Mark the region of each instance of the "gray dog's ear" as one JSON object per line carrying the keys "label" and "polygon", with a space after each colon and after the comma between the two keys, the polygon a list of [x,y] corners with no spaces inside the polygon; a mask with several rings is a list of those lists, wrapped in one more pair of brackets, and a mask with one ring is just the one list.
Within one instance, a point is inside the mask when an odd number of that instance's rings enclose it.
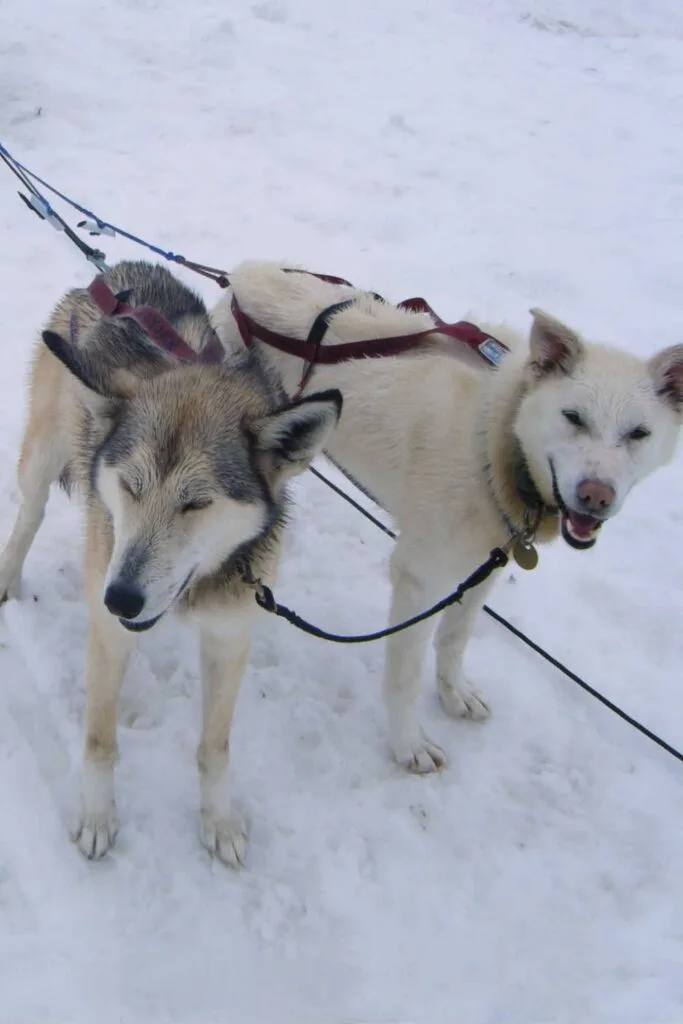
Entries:
{"label": "gray dog's ear", "polygon": [[246,430],[252,441],[258,462],[271,488],[278,490],[290,478],[304,471],[324,446],[331,432],[335,429],[341,415],[343,400],[340,392],[336,389],[316,393],[246,425]]}
{"label": "gray dog's ear", "polygon": [[657,395],[668,403],[677,412],[683,416],[683,345],[674,345],[663,350],[653,356],[648,362],[648,370],[655,384]]}
{"label": "gray dog's ear", "polygon": [[529,338],[530,350],[530,362],[536,377],[541,377],[556,373],[570,374],[585,350],[580,337],[576,332],[558,320],[538,308],[534,308],[530,310],[533,319]]}
{"label": "gray dog's ear", "polygon": [[120,317],[101,321],[89,332],[87,345],[79,345],[50,330],[43,331],[42,340],[49,350],[84,387],[83,398],[93,415],[109,418],[121,402],[129,400],[135,396],[142,381],[158,374],[174,365],[173,358],[149,341],[141,327],[132,318]]}

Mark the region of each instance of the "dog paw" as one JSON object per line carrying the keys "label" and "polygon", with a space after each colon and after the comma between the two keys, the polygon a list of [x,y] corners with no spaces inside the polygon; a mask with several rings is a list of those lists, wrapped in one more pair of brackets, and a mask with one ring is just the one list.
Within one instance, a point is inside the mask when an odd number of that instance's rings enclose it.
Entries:
{"label": "dog paw", "polygon": [[114,807],[108,813],[92,814],[84,813],[80,818],[71,836],[82,854],[90,860],[102,858],[114,844],[119,827]]}
{"label": "dog paw", "polygon": [[414,774],[428,774],[440,771],[447,765],[447,758],[444,751],[425,737],[423,737],[416,741],[411,743],[394,744],[394,755],[398,763],[404,768]]}
{"label": "dog paw", "polygon": [[248,841],[248,825],[244,816],[232,808],[229,817],[217,817],[206,811],[201,812],[200,836],[202,844],[208,851],[212,857],[217,857],[223,864],[236,869],[244,865]]}
{"label": "dog paw", "polygon": [[468,718],[474,721],[482,721],[488,718],[491,710],[477,691],[466,686],[457,688],[439,678],[438,683],[438,693],[440,702],[445,712],[453,718]]}

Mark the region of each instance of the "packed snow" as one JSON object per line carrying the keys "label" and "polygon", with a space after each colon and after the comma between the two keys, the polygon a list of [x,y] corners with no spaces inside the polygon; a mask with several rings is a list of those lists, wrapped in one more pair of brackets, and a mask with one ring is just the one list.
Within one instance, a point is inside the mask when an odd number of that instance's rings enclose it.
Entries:
{"label": "packed snow", "polygon": [[[239,874],[211,861],[197,840],[195,752],[199,712],[195,637],[170,620],[143,637],[123,691],[117,792],[122,826],[114,852],[102,862],[86,862],[67,837],[81,750],[86,617],[82,588],[80,512],[56,491],[27,562],[22,597],[0,609],[0,1021],[4,1024],[351,1024],[679,1022],[683,1019],[683,765],[620,721],[484,615],[467,654],[468,668],[494,709],[487,725],[447,721],[428,685],[422,719],[451,762],[439,777],[412,778],[389,760],[380,694],[383,644],[348,649],[327,645],[263,615],[235,718],[232,758],[235,793],[253,821],[246,867]],[[446,320],[473,310],[527,328],[529,307],[540,306],[591,336],[645,355],[683,338],[683,6],[673,0],[351,0],[339,5],[310,0],[60,2],[5,0],[0,7],[0,140],[26,165],[104,217],[164,248],[225,269],[246,258],[287,258],[399,299],[423,294]],[[490,603],[673,745],[683,746],[681,538],[683,478],[681,457],[633,494],[589,554],[559,544],[543,552],[536,572],[503,571]],[[54,301],[94,272],[71,245],[19,203],[15,178],[0,164],[2,367],[0,378],[0,533],[4,542],[17,511],[16,458],[25,417],[28,356]],[[294,486],[295,506],[277,597],[327,628],[346,633],[383,626],[388,605],[388,540],[308,473]],[[130,242],[102,238],[108,260],[146,255]],[[178,270],[212,305],[219,291],[213,283]]]}

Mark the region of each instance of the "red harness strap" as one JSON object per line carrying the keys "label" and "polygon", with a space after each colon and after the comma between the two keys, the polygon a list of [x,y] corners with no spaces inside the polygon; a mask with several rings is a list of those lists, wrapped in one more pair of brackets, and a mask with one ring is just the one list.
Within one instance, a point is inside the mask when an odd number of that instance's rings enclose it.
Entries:
{"label": "red harness strap", "polygon": [[223,359],[225,354],[224,349],[217,335],[212,331],[209,342],[197,353],[175,330],[154,307],[147,305],[133,308],[116,296],[102,275],[98,275],[90,284],[87,289],[92,299],[105,316],[129,316],[135,319],[152,341],[175,357],[188,362],[197,362],[205,364],[219,364]]}
{"label": "red harness strap", "polygon": [[[474,351],[493,366],[498,366],[504,354],[510,351],[508,346],[499,339],[483,331],[473,323],[466,321],[460,321],[454,324],[446,324],[426,301],[423,297],[411,298],[398,303],[399,308],[403,308],[416,312],[426,312],[433,318],[438,326],[434,329],[434,333],[441,333],[467,345]],[[413,335],[415,339],[421,335]],[[425,334],[433,333],[428,330]]]}
{"label": "red harness strap", "polygon": [[[335,364],[349,359],[394,356],[404,353],[418,346],[421,340],[435,334],[441,334],[469,347],[491,365],[496,367],[509,349],[503,342],[484,332],[474,324],[464,321],[448,325],[421,296],[405,300],[398,304],[398,308],[427,313],[435,321],[435,326],[414,334],[344,343],[326,346],[321,344],[322,335],[315,341],[292,338],[272,331],[255,321],[242,310],[233,292],[231,308],[245,346],[250,348],[254,337],[281,351],[299,358],[309,364],[302,380],[303,388],[316,364]],[[199,353],[192,349],[156,309],[150,306],[131,307],[115,295],[102,274],[98,275],[87,288],[90,296],[105,316],[127,315],[134,318],[154,343],[183,361],[217,365],[224,359],[225,351],[216,333],[212,331],[208,342]],[[345,279],[331,275],[319,274],[295,268],[284,268],[285,272],[309,274],[330,283],[352,287]],[[223,280],[228,283],[227,275],[223,275]]]}
{"label": "red harness strap", "polygon": [[[406,299],[397,306],[415,312],[426,312],[434,319],[435,326],[414,334],[336,344],[327,346],[307,340],[296,339],[274,332],[260,324],[244,312],[233,293],[231,309],[245,346],[249,347],[255,337],[268,345],[310,363],[311,367],[316,364],[335,364],[346,360],[358,358],[372,358],[397,355],[415,348],[421,340],[435,334],[442,334],[468,346],[491,365],[497,366],[509,348],[504,343],[483,331],[474,324],[464,321],[453,324],[446,324],[423,298]],[[314,273],[310,275],[336,284],[351,285],[343,279]],[[297,271],[287,268],[288,272],[312,273],[305,271]]]}

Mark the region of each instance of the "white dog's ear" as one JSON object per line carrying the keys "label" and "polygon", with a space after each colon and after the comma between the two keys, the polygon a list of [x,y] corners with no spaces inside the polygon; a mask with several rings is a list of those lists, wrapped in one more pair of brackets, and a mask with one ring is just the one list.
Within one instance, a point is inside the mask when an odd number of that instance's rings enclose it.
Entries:
{"label": "white dog's ear", "polygon": [[674,345],[659,352],[648,361],[647,368],[654,382],[657,394],[683,416],[683,345]]}
{"label": "white dog's ear", "polygon": [[584,347],[580,337],[577,333],[553,317],[538,308],[532,308],[530,312],[533,318],[529,339],[530,349],[530,362],[536,376],[540,377],[558,372],[566,374],[570,373],[584,352]]}
{"label": "white dog's ear", "polygon": [[303,472],[322,449],[330,434],[336,427],[340,417],[343,403],[341,392],[334,389],[312,394],[279,410],[275,413],[247,424],[246,429],[251,439],[262,470],[271,487],[278,489],[291,477]]}

